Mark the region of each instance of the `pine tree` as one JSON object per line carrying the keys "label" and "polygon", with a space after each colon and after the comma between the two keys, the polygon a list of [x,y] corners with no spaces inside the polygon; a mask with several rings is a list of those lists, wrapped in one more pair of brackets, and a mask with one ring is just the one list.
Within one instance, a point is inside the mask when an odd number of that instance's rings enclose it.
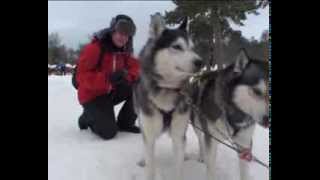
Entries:
{"label": "pine tree", "polygon": [[265,7],[268,3],[268,1],[247,0],[241,1],[230,0],[208,1],[193,1],[173,0],[173,3],[177,5],[176,9],[170,12],[165,12],[165,18],[168,24],[177,24],[181,18],[187,16],[190,20],[190,32],[198,51],[207,62],[208,65],[218,64],[218,68],[220,68],[222,64],[222,59],[224,59],[223,46],[223,40],[232,30],[228,21],[229,19],[238,25],[243,25],[243,21],[247,19],[246,13],[250,14],[251,13],[258,15],[256,10],[261,7]]}

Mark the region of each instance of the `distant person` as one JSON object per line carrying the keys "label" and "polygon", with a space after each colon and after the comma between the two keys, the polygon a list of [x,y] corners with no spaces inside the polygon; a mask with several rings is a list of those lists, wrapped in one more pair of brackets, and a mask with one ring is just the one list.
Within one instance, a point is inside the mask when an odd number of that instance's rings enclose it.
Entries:
{"label": "distant person", "polygon": [[66,66],[63,62],[61,65],[61,69],[60,70],[62,75],[66,75]]}
{"label": "distant person", "polygon": [[[133,50],[133,38],[136,31],[136,27],[133,21],[129,16],[120,14],[113,18],[109,27],[94,34],[92,41],[84,47],[79,57],[76,73],[76,80],[78,92],[78,99],[83,108],[83,112],[79,118],[78,125],[81,130],[90,128],[97,135],[104,139],[110,139],[114,137],[118,131],[124,131],[134,133],[140,133],[140,129],[135,124],[137,117],[133,109],[132,90],[132,84],[138,79],[140,67],[137,59],[132,56]],[[125,102],[120,111],[116,121],[114,110],[114,106],[124,101]]]}
{"label": "distant person", "polygon": [[66,67],[64,63],[59,63],[56,68],[58,72],[58,74],[63,75],[67,74],[66,73],[65,70],[66,72]]}

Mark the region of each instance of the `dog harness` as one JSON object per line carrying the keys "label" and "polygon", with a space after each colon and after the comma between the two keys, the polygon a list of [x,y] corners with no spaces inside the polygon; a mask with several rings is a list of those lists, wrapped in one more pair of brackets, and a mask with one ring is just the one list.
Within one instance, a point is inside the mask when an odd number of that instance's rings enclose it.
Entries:
{"label": "dog harness", "polygon": [[175,108],[168,112],[160,109],[158,108],[163,117],[163,129],[165,129],[169,128],[170,125],[172,120],[172,115],[176,108]]}
{"label": "dog harness", "polygon": [[[163,128],[165,131],[168,127],[169,128],[170,125],[172,120],[172,116],[173,112],[177,109],[176,108],[175,106],[172,110],[168,111],[166,111],[157,107],[157,108],[162,115],[163,119]],[[160,87],[158,88],[164,89],[168,89],[172,91],[176,91],[177,93],[182,89],[178,88],[174,89],[175,88],[166,88]]]}

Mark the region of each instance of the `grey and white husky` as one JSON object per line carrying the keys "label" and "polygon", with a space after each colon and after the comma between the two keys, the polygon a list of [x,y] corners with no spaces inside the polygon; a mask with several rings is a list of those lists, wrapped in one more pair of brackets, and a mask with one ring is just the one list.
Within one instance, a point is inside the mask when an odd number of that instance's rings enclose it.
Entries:
{"label": "grey and white husky", "polygon": [[200,70],[202,63],[201,58],[194,52],[192,40],[189,38],[187,30],[187,19],[184,19],[178,28],[169,28],[165,26],[165,22],[162,16],[158,13],[151,15],[150,32],[150,36],[146,44],[140,53],[139,57],[141,65],[141,73],[140,80],[134,88],[134,98],[135,110],[138,116],[142,132],[145,148],[146,180],[154,180],[156,175],[155,160],[155,144],[157,139],[163,132],[167,131],[172,138],[174,155],[176,166],[176,171],[175,180],[183,180],[182,166],[184,159],[185,139],[185,135],[190,118],[191,110],[183,98],[179,93],[182,87],[192,74]]}
{"label": "grey and white husky", "polygon": [[269,105],[267,91],[268,65],[267,61],[262,61],[250,59],[244,49],[241,49],[235,62],[224,69],[207,73],[190,85],[189,92],[192,97],[193,101],[197,108],[193,109],[191,118],[193,123],[194,129],[199,139],[200,153],[200,160],[207,164],[207,169],[208,179],[213,180],[215,176],[215,165],[217,148],[218,142],[209,135],[211,135],[221,140],[228,139],[235,144],[240,151],[239,156],[240,174],[241,180],[249,180],[248,167],[248,162],[252,157],[251,151],[252,143],[252,138],[255,126],[257,123],[267,128],[269,124],[268,116],[269,112]]}

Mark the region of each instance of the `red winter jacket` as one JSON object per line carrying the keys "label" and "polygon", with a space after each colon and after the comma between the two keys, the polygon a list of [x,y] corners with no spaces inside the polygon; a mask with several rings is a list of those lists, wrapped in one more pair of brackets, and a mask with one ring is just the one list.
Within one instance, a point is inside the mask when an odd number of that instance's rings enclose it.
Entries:
{"label": "red winter jacket", "polygon": [[124,68],[128,69],[128,74],[126,78],[130,84],[131,83],[136,80],[137,80],[140,72],[140,67],[137,59],[133,58],[129,53],[121,52],[113,52],[113,53],[106,51],[102,59],[101,65],[97,70],[97,65],[99,57],[100,51],[100,42],[97,40],[93,40],[92,42],[85,46],[81,53],[79,57],[77,68],[77,74],[76,79],[78,83],[78,99],[81,105],[88,102],[98,96],[108,93],[113,89],[116,89],[110,84],[109,77],[111,73]]}

